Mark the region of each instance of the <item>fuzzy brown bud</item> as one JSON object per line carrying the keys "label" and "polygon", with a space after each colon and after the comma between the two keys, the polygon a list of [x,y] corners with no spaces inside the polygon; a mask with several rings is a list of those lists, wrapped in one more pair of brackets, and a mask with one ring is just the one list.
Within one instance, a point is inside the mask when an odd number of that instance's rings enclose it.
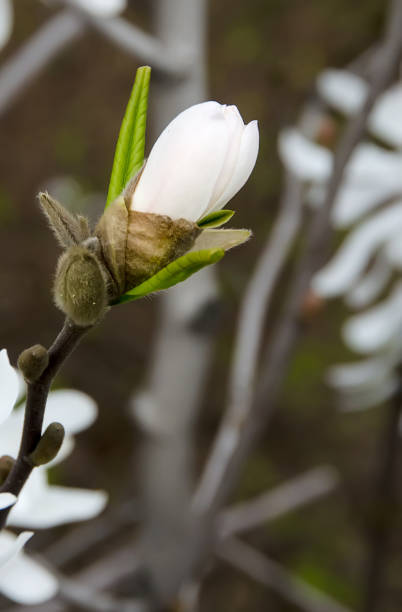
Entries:
{"label": "fuzzy brown bud", "polygon": [[57,269],[54,287],[54,296],[56,304],[67,316],[79,326],[85,327],[95,324],[105,314],[107,307],[107,277],[102,265],[92,246],[88,248],[82,245],[77,245],[69,248],[60,258]]}
{"label": "fuzzy brown bud", "polygon": [[57,422],[52,422],[47,428],[43,434],[34,451],[29,455],[29,459],[33,466],[38,466],[43,465],[48,463],[55,458],[60,449],[64,438],[65,432],[63,425]]}
{"label": "fuzzy brown bud", "polygon": [[41,345],[37,344],[23,351],[18,358],[18,365],[19,369],[23,375],[26,382],[31,383],[35,382],[42,374],[48,365],[49,357],[47,349]]}

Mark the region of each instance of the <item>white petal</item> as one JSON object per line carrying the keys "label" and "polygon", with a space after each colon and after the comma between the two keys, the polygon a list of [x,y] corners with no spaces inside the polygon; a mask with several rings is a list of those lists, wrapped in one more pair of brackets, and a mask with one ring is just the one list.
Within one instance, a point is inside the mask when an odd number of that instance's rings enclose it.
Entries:
{"label": "white petal", "polygon": [[211,202],[211,206],[209,206],[207,212],[215,211],[224,207],[226,203],[234,197],[247,181],[255,165],[258,154],[259,146],[259,137],[258,122],[254,120],[249,123],[245,128],[242,135],[236,164],[232,175],[223,193],[216,202]]}
{"label": "white petal", "polygon": [[224,249],[226,251],[247,241],[251,236],[251,231],[242,229],[206,229],[199,235],[190,251],[196,251],[205,249],[220,248]]}
{"label": "white petal", "polygon": [[20,510],[17,505],[13,510],[13,514],[10,518],[9,524],[15,526],[26,526],[37,529],[49,528],[60,525],[77,521],[81,521],[93,518],[102,512],[107,502],[107,495],[104,491],[96,490],[89,490],[69,487],[49,486],[48,490],[39,504],[32,505],[29,510],[24,508]]}
{"label": "white petal", "polygon": [[[0,573],[0,592],[10,599],[24,605],[33,605],[42,603],[53,597],[57,593],[58,585],[54,576],[38,563],[28,557],[25,553],[20,552],[2,567]],[[14,535],[5,532],[0,533],[0,546],[2,541],[12,544],[14,540]]]}
{"label": "white petal", "polygon": [[0,50],[6,45],[10,37],[12,29],[13,23],[13,13],[11,4],[10,0],[0,0]]}
{"label": "white petal", "polygon": [[365,353],[371,353],[379,350],[392,341],[395,336],[400,336],[402,329],[402,283],[399,283],[394,289],[390,296],[373,308],[348,320],[343,329],[343,334],[345,341],[349,347],[358,352]]}
{"label": "white petal", "polygon": [[317,88],[321,97],[331,106],[344,114],[349,115],[359,112],[365,101],[368,90],[368,85],[364,80],[352,73],[344,70],[325,70],[319,76],[317,80]]}
{"label": "white petal", "polygon": [[127,5],[127,0],[70,0],[71,3],[91,14],[95,16],[104,18],[108,17],[112,17],[124,11]]}
{"label": "white petal", "polygon": [[218,205],[221,199],[223,201],[225,192],[231,181],[235,171],[239,156],[242,137],[245,128],[244,123],[237,107],[233,106],[223,108],[228,132],[229,144],[221,171],[216,181],[209,205],[206,211],[207,215],[212,208],[218,210],[223,206]]}
{"label": "white petal", "polygon": [[224,163],[229,145],[228,131],[222,105],[211,101],[191,107],[178,115],[165,129],[159,137],[152,149],[132,199],[131,208],[138,211],[167,215],[174,219],[183,217],[194,222],[203,215],[209,204],[215,185]]}
{"label": "white petal", "polygon": [[2,571],[2,567],[16,556],[23,547],[28,540],[32,537],[33,533],[27,531],[23,532],[17,537],[9,532],[3,530],[0,534],[0,576]]}
{"label": "white petal", "polygon": [[359,411],[371,408],[387,400],[393,396],[398,387],[398,376],[394,376],[386,379],[376,386],[366,391],[353,393],[349,393],[343,396],[341,407],[342,410],[346,412]]}
{"label": "white petal", "polygon": [[396,199],[400,196],[402,189],[389,182],[388,184],[379,182],[374,185],[370,183],[347,181],[341,186],[335,202],[332,214],[332,221],[335,227],[340,228],[344,228],[349,226],[369,212],[389,200]]}
{"label": "white petal", "polygon": [[14,495],[10,493],[6,492],[4,493],[0,493],[0,509],[2,509],[6,508],[15,503],[17,499],[15,495]]}
{"label": "white petal", "polygon": [[107,494],[103,491],[56,486],[48,484],[45,468],[37,468],[31,476],[10,514],[9,524],[15,526],[27,526],[31,528],[47,528],[76,521],[86,520],[99,514],[104,508],[107,502]]}
{"label": "white petal", "polygon": [[15,458],[18,453],[21,438],[24,416],[23,411],[19,408],[13,411],[9,417],[0,427],[0,443],[1,455],[9,455]]}
{"label": "white petal", "polygon": [[45,429],[51,422],[56,421],[62,423],[67,434],[75,434],[89,427],[96,420],[98,411],[96,402],[88,395],[80,391],[69,389],[53,390],[49,395],[46,407],[43,429]]}
{"label": "white petal", "polygon": [[22,399],[26,397],[27,389],[27,385],[23,377],[23,376],[19,370],[16,370],[16,371],[18,378],[19,387],[18,392],[16,403],[20,402]]}
{"label": "white petal", "polygon": [[340,190],[334,206],[333,218],[334,224],[338,227],[344,227],[351,224],[373,208],[392,198],[399,197],[402,192],[402,154],[387,151],[373,144],[363,143],[356,150],[347,167],[345,180]]}
{"label": "white petal", "polygon": [[350,289],[345,298],[347,305],[355,309],[359,309],[367,306],[376,298],[380,295],[391,277],[392,271],[390,266],[385,257],[381,253],[376,259],[373,265],[358,283]]}
{"label": "white petal", "polygon": [[315,276],[312,281],[312,286],[315,292],[324,297],[331,297],[340,295],[351,289],[362,273],[372,256],[381,244],[402,229],[402,202],[398,202],[377,214],[357,227],[345,240],[332,260],[319,272]]}
{"label": "white petal", "polygon": [[383,355],[361,361],[333,366],[329,371],[327,375],[327,379],[328,383],[339,391],[347,392],[362,391],[372,388],[385,379],[389,378],[390,372],[392,372],[400,356],[395,351],[393,358],[387,355]]}
{"label": "white petal", "polygon": [[307,138],[299,131],[295,129],[286,129],[281,132],[279,138],[279,154],[282,162],[286,168],[300,179],[306,181],[311,181],[322,182],[328,179],[332,170],[332,153],[327,149],[311,141]]}
{"label": "white petal", "polygon": [[10,364],[6,350],[2,349],[0,352],[0,388],[1,392],[0,399],[0,423],[4,422],[9,417],[17,398],[19,390],[19,386],[18,377],[15,371]]}
{"label": "white petal", "polygon": [[391,88],[380,97],[371,114],[369,121],[369,126],[372,132],[383,141],[390,145],[398,148],[402,148],[402,85],[398,84]]}
{"label": "white petal", "polygon": [[355,181],[364,181],[374,186],[380,181],[384,184],[392,183],[401,186],[402,184],[400,169],[402,162],[402,154],[389,151],[370,143],[363,143],[358,146],[347,167],[347,176]]}

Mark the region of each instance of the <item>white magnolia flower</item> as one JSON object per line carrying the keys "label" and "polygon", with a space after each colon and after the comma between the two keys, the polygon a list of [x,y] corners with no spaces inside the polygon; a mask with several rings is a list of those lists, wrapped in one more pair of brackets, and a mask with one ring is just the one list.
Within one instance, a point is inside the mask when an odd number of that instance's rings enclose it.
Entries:
{"label": "white magnolia flower", "polygon": [[259,142],[258,126],[255,120],[245,126],[237,107],[222,105],[213,100],[192,106],[181,113],[166,127],[154,145],[133,195],[131,205],[132,210],[169,216],[173,219],[183,218],[195,222],[209,213],[220,210],[243,186],[252,172],[257,158]]}
{"label": "white magnolia flower", "polygon": [[[34,469],[16,502],[15,496],[8,493],[0,494],[0,508],[15,504],[10,513],[8,524],[21,527],[44,528],[94,517],[104,508],[107,498],[105,492],[49,485],[47,478],[47,470],[48,464]],[[50,598],[57,592],[57,581],[45,568],[20,551],[33,532],[24,532],[17,537],[3,530],[0,534],[0,593],[22,604],[38,604]],[[95,402],[86,394],[73,390],[59,390],[50,392],[43,429],[52,421],[60,421],[65,427],[66,437],[60,452],[52,464],[63,459],[73,449],[73,435],[90,425],[96,419],[97,409]],[[21,383],[21,377],[10,365],[6,350],[0,350],[0,386],[2,393],[0,400],[0,455],[17,456],[23,424],[24,406],[13,409],[14,404],[21,398],[26,386]]]}
{"label": "white magnolia flower", "polygon": [[0,50],[6,45],[10,37],[12,29],[13,23],[13,13],[11,4],[10,0],[0,0]]}

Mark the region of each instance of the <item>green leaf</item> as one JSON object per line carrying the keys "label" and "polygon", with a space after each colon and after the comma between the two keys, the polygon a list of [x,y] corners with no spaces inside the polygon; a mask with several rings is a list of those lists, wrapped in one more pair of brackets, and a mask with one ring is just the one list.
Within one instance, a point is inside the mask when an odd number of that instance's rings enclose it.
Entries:
{"label": "green leaf", "polygon": [[151,68],[146,65],[137,69],[135,81],[121,126],[119,135],[116,147],[106,204],[106,207],[117,197],[119,196],[130,179],[141,167],[144,161],[146,120],[147,114],[148,98]]}
{"label": "green leaf", "polygon": [[138,299],[154,292],[166,289],[183,281],[206,266],[216,263],[224,256],[224,249],[208,249],[188,253],[169,264],[156,274],[139,285],[121,296],[114,303],[116,304],[123,303]]}
{"label": "green leaf", "polygon": [[228,222],[232,217],[235,213],[235,211],[229,210],[220,210],[211,213],[207,215],[198,221],[197,225],[203,229],[207,228],[211,228],[218,227]]}

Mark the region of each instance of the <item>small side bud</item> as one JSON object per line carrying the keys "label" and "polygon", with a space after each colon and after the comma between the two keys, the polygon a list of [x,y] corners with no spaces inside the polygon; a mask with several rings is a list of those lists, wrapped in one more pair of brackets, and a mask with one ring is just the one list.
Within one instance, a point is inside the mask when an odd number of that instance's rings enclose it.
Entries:
{"label": "small side bud", "polygon": [[34,383],[42,374],[46,368],[49,362],[49,357],[47,349],[41,345],[37,344],[23,351],[18,358],[18,367],[27,383]]}
{"label": "small side bud", "polygon": [[53,422],[47,427],[34,451],[29,455],[29,459],[33,466],[38,466],[43,465],[48,463],[55,458],[61,447],[64,438],[65,432],[63,425],[57,422]]}
{"label": "small side bud", "polygon": [[3,455],[0,459],[0,485],[2,485],[6,480],[13,466],[15,461],[14,460],[11,456],[7,455]]}
{"label": "small side bud", "polygon": [[82,245],[70,247],[61,257],[57,268],[54,289],[54,296],[56,304],[67,316],[79,326],[85,327],[95,324],[106,313],[108,298],[106,274],[96,254]]}

